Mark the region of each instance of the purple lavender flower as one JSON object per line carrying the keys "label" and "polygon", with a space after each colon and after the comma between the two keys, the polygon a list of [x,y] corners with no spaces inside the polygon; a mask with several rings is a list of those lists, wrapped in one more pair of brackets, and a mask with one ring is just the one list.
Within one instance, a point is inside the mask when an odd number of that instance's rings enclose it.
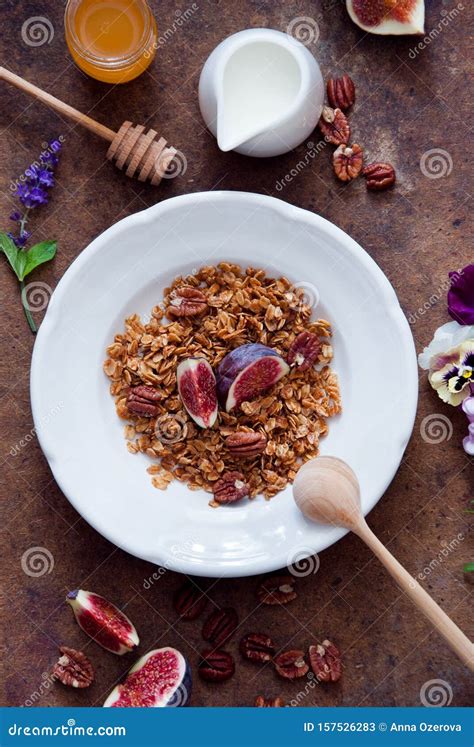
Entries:
{"label": "purple lavender flower", "polygon": [[25,229],[24,228],[20,236],[16,237],[10,232],[6,233],[12,240],[18,248],[23,248],[31,236],[31,232]]}
{"label": "purple lavender flower", "polygon": [[49,197],[48,190],[54,186],[55,182],[53,172],[59,161],[58,155],[61,149],[61,144],[57,139],[48,144],[48,149],[42,152],[39,158],[25,170],[25,179],[19,182],[15,193],[26,210],[25,214],[16,211],[9,217],[19,224],[19,236],[10,235],[17,246],[23,248],[31,234],[25,230],[26,217],[29,211],[41,205],[47,204]]}

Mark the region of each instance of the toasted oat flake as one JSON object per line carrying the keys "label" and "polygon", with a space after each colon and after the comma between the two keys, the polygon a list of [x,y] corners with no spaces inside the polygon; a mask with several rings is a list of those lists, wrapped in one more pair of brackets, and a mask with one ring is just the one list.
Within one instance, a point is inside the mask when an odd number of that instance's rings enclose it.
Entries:
{"label": "toasted oat flake", "polygon": [[[110,389],[118,416],[126,421],[125,436],[130,453],[144,453],[152,460],[148,470],[154,487],[164,491],[175,478],[193,490],[204,489],[212,494],[214,484],[225,471],[242,471],[250,488],[250,499],[262,493],[268,500],[292,482],[301,464],[319,454],[319,441],[328,431],[328,419],[340,412],[341,407],[337,376],[329,367],[333,352],[330,344],[331,328],[328,321],[321,319],[311,321],[312,308],[305,302],[304,293],[286,278],[271,278],[262,270],[250,267],[246,269],[227,262],[203,267],[191,275],[177,277],[169,288],[165,289],[163,302],[155,306],[145,322],[136,314],[126,318],[124,331],[115,335],[108,347],[104,370],[111,381]],[[199,429],[189,417],[179,398],[176,379],[177,364],[185,358],[202,356],[207,359],[214,370],[229,351],[248,342],[258,342],[273,348],[285,358],[294,339],[304,330],[317,335],[321,343],[321,353],[315,367],[301,371],[298,365],[261,397],[241,404],[239,409],[230,413],[220,411],[215,426],[210,429]],[[164,317],[164,309],[176,304],[174,292],[182,286],[197,288],[206,296],[208,307],[204,315],[167,321]],[[237,430],[260,430],[268,439],[265,451],[243,462],[225,448],[225,439]],[[130,412],[127,407],[128,389],[139,385],[153,386],[163,393],[156,418],[144,418]]]}

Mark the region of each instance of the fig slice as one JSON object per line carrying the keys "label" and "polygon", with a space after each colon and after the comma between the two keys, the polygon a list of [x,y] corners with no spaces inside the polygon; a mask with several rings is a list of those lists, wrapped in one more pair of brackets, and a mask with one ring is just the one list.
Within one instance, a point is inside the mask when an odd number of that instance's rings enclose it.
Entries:
{"label": "fig slice", "polygon": [[216,389],[216,380],[212,368],[207,360],[199,357],[185,359],[178,365],[177,372],[178,391],[184,406],[197,425],[203,428],[209,428],[213,426],[217,417],[218,407]]}
{"label": "fig slice", "polygon": [[84,632],[105,649],[115,654],[122,655],[131,651],[139,644],[139,638],[136,630],[127,616],[114,605],[103,597],[95,593],[79,589],[68,593],[66,600],[72,608],[77,622]]}
{"label": "fig slice", "polygon": [[128,673],[123,683],[116,686],[106,700],[103,707],[185,707],[190,700],[192,683],[190,666],[182,654],[176,649],[168,647],[150,651],[138,660]]}
{"label": "fig slice", "polygon": [[275,350],[259,343],[249,343],[234,349],[223,358],[217,370],[217,391],[219,401],[224,408],[228,412],[245,401],[253,399],[266,391],[281,378],[289,372],[289,366]]}
{"label": "fig slice", "polygon": [[425,9],[424,0],[346,0],[347,11],[353,22],[366,32],[382,35],[424,34]]}

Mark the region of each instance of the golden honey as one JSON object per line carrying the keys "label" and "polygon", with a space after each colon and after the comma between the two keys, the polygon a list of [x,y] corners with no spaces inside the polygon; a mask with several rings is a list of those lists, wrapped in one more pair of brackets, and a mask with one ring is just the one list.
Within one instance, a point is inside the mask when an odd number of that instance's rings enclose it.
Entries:
{"label": "golden honey", "polygon": [[65,13],[65,34],[68,47],[75,62],[86,74],[98,80],[111,83],[124,83],[133,79],[142,73],[150,64],[156,52],[156,44],[157,32],[155,20],[147,3],[143,0],[68,0]]}

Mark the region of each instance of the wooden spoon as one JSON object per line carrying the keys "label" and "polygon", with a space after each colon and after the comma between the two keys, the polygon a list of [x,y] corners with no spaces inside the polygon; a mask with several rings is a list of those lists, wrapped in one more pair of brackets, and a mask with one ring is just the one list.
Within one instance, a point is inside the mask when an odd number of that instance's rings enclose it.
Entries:
{"label": "wooden spoon", "polygon": [[301,467],[294,482],[293,493],[296,504],[305,516],[311,520],[352,530],[367,544],[393,577],[401,589],[426,616],[457,655],[470,670],[474,672],[474,646],[462,631],[385,547],[368,526],[361,512],[359,483],[357,477],[349,466],[339,458],[323,456],[309,461]]}

